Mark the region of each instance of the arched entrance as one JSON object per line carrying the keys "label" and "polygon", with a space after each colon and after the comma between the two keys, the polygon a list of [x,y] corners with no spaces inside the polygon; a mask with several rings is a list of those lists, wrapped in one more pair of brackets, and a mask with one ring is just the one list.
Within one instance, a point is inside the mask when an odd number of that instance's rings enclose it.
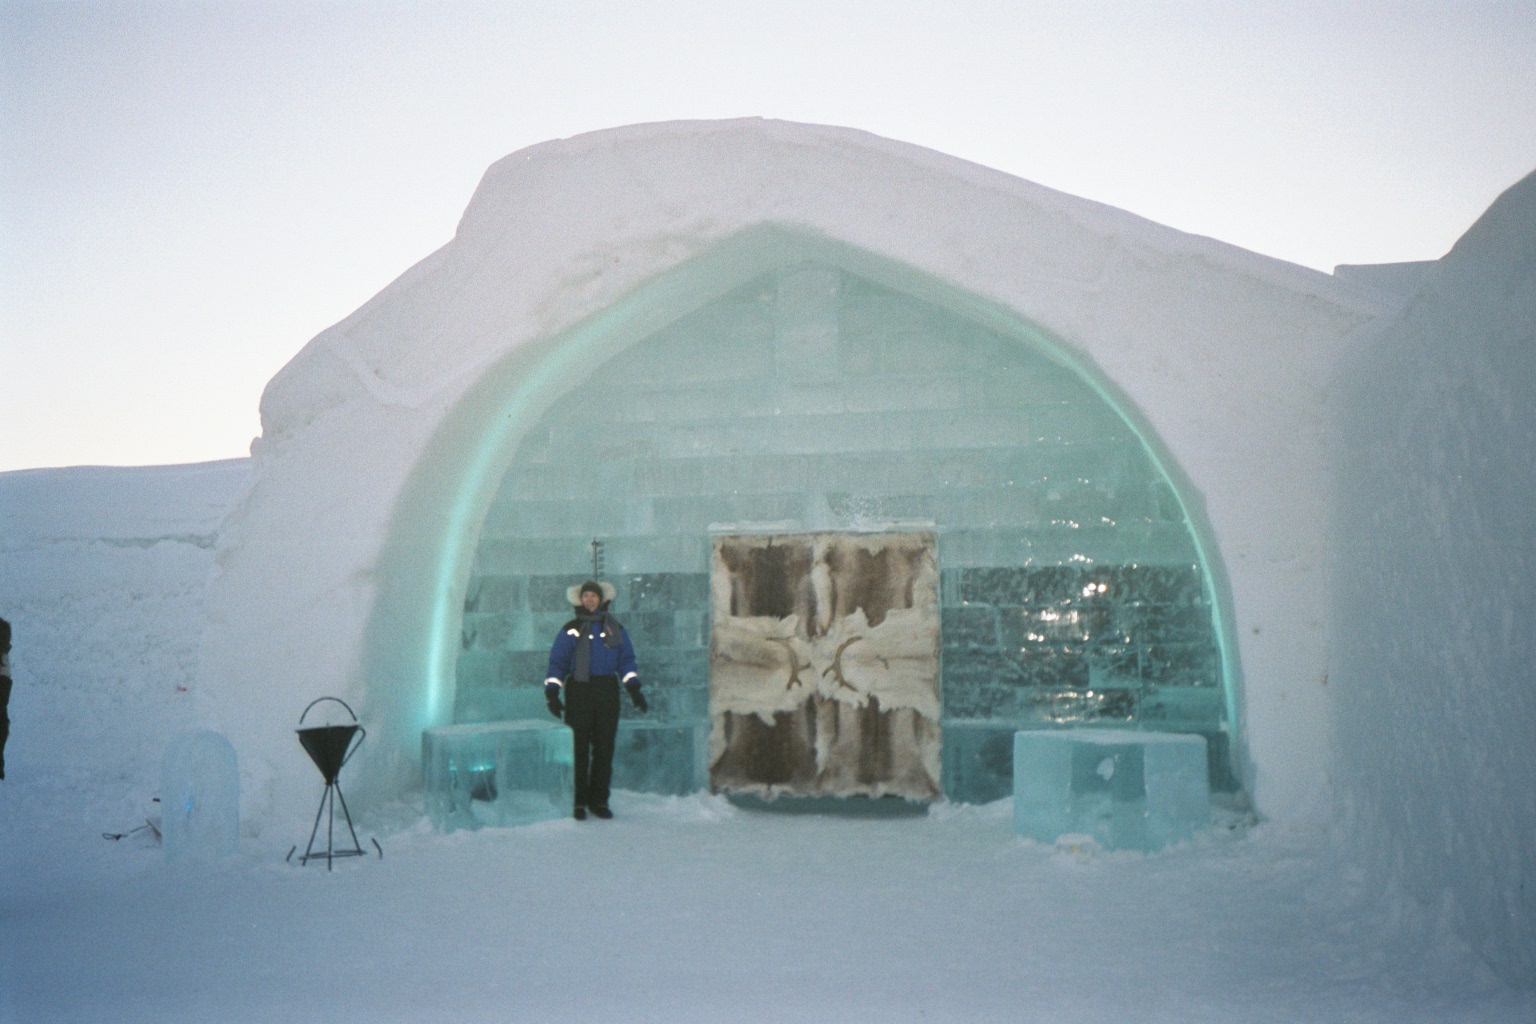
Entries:
{"label": "arched entrance", "polygon": [[1235,789],[1236,679],[1222,571],[1181,476],[1129,402],[1062,343],[1029,323],[930,278],[847,246],[778,229],[750,231],[643,288],[536,353],[487,376],[478,398],[444,428],[445,450],[477,435],[471,456],[436,480],[457,493],[439,544],[421,721],[479,721],[520,716],[535,708],[549,640],[565,617],[564,588],[588,571],[592,538],[604,541],[607,574],[620,588],[616,609],[634,634],[657,720],[686,726],[708,716],[709,558],[711,538],[722,533],[932,530],[941,579],[944,787],[950,798],[980,800],[1004,795],[1011,731],[1088,724],[1203,733],[1211,740],[1213,786]]}

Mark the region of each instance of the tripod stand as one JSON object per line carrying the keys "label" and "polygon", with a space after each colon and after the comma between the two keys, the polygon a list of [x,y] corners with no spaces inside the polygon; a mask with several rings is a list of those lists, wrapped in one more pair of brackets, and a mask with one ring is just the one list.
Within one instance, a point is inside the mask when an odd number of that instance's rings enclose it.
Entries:
{"label": "tripod stand", "polygon": [[[300,725],[314,705],[326,701],[333,701],[341,705],[353,719],[351,723],[297,729],[297,734],[302,745],[324,777],[325,787],[305,853],[300,859],[301,865],[313,860],[325,859],[330,871],[334,858],[366,855],[358,840],[338,779],[340,770],[361,745],[366,736],[366,730],[359,725],[349,706],[337,698],[323,697],[311,703],[301,716]],[[334,846],[334,810],[337,799],[341,802],[345,820],[354,848],[337,850]],[[329,812],[326,849],[324,853],[313,852],[320,819]]]}

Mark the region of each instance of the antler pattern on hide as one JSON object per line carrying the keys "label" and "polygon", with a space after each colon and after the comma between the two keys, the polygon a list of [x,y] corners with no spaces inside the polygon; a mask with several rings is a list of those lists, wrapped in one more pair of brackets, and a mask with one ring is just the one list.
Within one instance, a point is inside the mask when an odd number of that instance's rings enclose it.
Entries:
{"label": "antler pattern on hide", "polygon": [[801,670],[812,667],[809,662],[803,665],[798,662],[793,645],[787,640],[780,638],[770,638],[773,642],[783,644],[788,652],[790,674],[785,687],[786,692],[798,684],[804,686],[803,682],[800,677]]}
{"label": "antler pattern on hide", "polygon": [[841,658],[845,651],[853,644],[864,638],[860,636],[855,636],[846,640],[837,648],[830,666],[821,673],[824,678],[830,673],[838,685],[852,690],[856,693],[861,692],[846,680],[841,665]]}

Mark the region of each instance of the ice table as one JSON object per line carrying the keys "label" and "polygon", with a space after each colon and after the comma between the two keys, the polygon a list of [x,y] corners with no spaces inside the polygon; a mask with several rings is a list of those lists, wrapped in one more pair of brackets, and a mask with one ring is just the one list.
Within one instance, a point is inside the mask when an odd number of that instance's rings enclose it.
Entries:
{"label": "ice table", "polygon": [[1014,735],[1014,823],[1017,834],[1048,843],[1068,833],[1089,835],[1105,848],[1153,851],[1190,836],[1210,819],[1206,739],[1198,735],[1101,729],[1019,732]]}
{"label": "ice table", "polygon": [[423,781],[427,814],[437,829],[444,832],[488,826],[513,826],[570,815],[573,802],[573,747],[571,730],[556,719],[456,725],[425,730],[422,737]]}

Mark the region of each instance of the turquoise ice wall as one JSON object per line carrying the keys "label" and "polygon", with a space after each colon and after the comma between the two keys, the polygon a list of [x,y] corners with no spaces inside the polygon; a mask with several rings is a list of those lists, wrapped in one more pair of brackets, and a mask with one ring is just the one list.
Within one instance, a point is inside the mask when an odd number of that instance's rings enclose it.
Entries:
{"label": "turquoise ice wall", "polygon": [[614,608],[633,634],[656,721],[703,722],[708,703],[708,561],[711,533],[927,528],[938,535],[943,609],[942,683],[945,714],[945,787],[951,798],[985,800],[1009,792],[1013,729],[1089,725],[1199,732],[1211,739],[1213,785],[1231,789],[1222,669],[1210,596],[1179,500],[1127,423],[1078,374],[1032,346],[936,306],[832,267],[805,263],[768,274],[657,332],[599,366],[524,436],[484,524],[465,603],[454,721],[487,721],[537,712],[549,642],[570,613],[564,589],[589,573],[591,538],[604,541],[606,574],[620,590]]}

